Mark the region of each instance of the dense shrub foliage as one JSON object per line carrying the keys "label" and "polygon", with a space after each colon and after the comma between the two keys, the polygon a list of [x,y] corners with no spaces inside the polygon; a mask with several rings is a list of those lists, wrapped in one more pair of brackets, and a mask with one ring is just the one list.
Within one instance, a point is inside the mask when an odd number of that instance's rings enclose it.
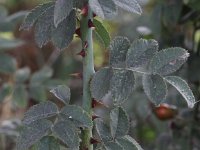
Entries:
{"label": "dense shrub foliage", "polygon": [[[130,13],[142,14],[142,10],[139,4],[136,0],[97,0],[57,0],[38,5],[27,14],[19,30],[29,30],[34,26],[34,34],[37,45],[41,48],[51,41],[58,51],[62,51],[67,48],[72,41],[75,35],[81,39],[82,49],[79,55],[83,57],[83,94],[82,107],[71,103],[71,91],[69,87],[65,85],[61,85],[51,88],[50,92],[62,103],[62,107],[57,103],[50,101],[41,102],[45,100],[46,96],[44,91],[49,87],[48,81],[53,75],[52,69],[48,67],[44,67],[39,71],[31,75],[29,68],[24,68],[16,71],[15,60],[10,56],[5,53],[8,44],[10,48],[20,45],[21,41],[16,40],[10,41],[2,41],[3,45],[0,57],[0,72],[5,74],[10,73],[15,73],[17,85],[14,89],[13,97],[14,101],[23,102],[18,105],[26,107],[28,94],[34,99],[38,99],[41,103],[32,106],[25,114],[22,122],[23,126],[17,141],[17,150],[25,150],[30,148],[34,150],[58,150],[66,148],[72,150],[85,150],[100,149],[113,150],[118,149],[131,150],[136,149],[141,150],[143,149],[137,141],[129,135],[130,119],[124,104],[129,101],[132,96],[135,92],[135,87],[138,83],[137,78],[141,77],[141,85],[146,96],[154,109],[154,112],[160,120],[166,120],[174,117],[177,113],[175,108],[165,103],[168,93],[169,87],[174,87],[184,99],[189,108],[193,108],[195,104],[195,98],[187,82],[175,73],[185,64],[191,54],[185,49],[180,47],[160,48],[156,40],[149,38],[142,38],[131,41],[126,37],[118,36],[111,40],[109,34],[101,20],[102,19],[111,19],[118,15],[118,9],[122,9]],[[109,64],[96,72],[94,71],[93,48],[93,32],[109,51]],[[93,109],[98,105],[104,106],[102,99],[109,94],[112,106],[109,110],[109,123],[94,114]],[[168,24],[170,19],[177,23],[178,17],[168,12],[165,7],[163,14],[164,16],[164,23]],[[10,94],[10,85],[5,83],[0,91],[0,95],[5,96]],[[167,110],[168,112],[160,116],[161,110]],[[189,7],[194,7],[193,2],[188,2]],[[24,86],[29,78],[28,89]],[[60,83],[59,79],[53,82]],[[173,7],[172,12],[177,10]],[[97,134],[99,139],[94,138]],[[24,12],[18,16],[26,14]],[[159,10],[161,6],[157,6]]]}

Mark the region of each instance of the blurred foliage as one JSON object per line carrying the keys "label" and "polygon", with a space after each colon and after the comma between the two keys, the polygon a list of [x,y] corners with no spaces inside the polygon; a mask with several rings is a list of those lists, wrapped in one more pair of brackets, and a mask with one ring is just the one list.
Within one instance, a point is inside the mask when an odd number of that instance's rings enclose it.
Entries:
{"label": "blurred foliage", "polygon": [[[13,118],[21,118],[25,109],[35,103],[49,99],[53,99],[51,94],[47,91],[60,83],[64,84],[68,83],[72,91],[72,103],[81,102],[81,79],[71,78],[69,74],[76,72],[81,72],[82,68],[79,56],[76,56],[80,49],[80,41],[76,38],[67,50],[61,53],[55,50],[50,43],[40,51],[35,45],[32,32],[19,32],[18,27],[27,10],[38,4],[49,0],[0,0],[0,30],[0,128],[0,150],[12,150],[14,146],[15,140],[20,123],[14,119],[14,126],[13,123]],[[197,100],[200,100],[200,72],[199,68],[200,62],[200,0],[150,0],[148,1],[143,1],[143,13],[141,16],[133,15],[121,11],[119,16],[113,21],[107,21],[103,23],[113,37],[117,35],[126,36],[132,41],[138,38],[153,38],[159,41],[160,49],[167,47],[178,46],[185,48],[189,50],[190,56],[188,63],[177,73],[184,78],[187,79],[195,94]],[[178,114],[168,120],[160,120],[154,111],[155,107],[147,101],[142,89],[141,80],[139,76],[136,80],[137,84],[135,91],[124,106],[128,111],[131,118],[131,127],[130,134],[143,146],[145,150],[185,150],[200,149],[200,105],[198,102],[193,110],[188,109],[178,92],[172,88],[169,89],[169,95],[166,103],[177,106]],[[109,53],[96,36],[95,37],[94,51],[95,55],[95,67],[97,69],[108,64],[108,57]],[[105,118],[109,115],[107,111],[99,111],[97,108],[96,113]],[[110,105],[108,96],[103,100],[106,104]],[[9,121],[5,122],[8,118]]]}
{"label": "blurred foliage", "polygon": [[[67,81],[67,75],[63,80],[59,79],[59,81],[55,75],[54,70],[52,66],[58,57],[59,53],[55,51],[51,44],[47,49],[51,50],[46,54],[41,51],[37,51],[38,49],[33,42],[33,37],[32,33],[19,33],[18,28],[27,11],[18,11],[15,13],[10,14],[10,11],[4,6],[8,6],[11,10],[9,1],[4,4],[6,5],[0,5],[0,107],[0,149],[13,149],[15,144],[15,139],[18,133],[17,129],[20,124],[17,124],[16,127],[8,127],[11,125],[3,122],[8,121],[6,122],[12,121],[9,119],[15,118],[16,115],[21,118],[26,108],[34,104],[35,103],[43,101],[47,99],[47,97],[51,96],[47,91],[55,86]],[[12,1],[18,3],[20,1]],[[30,44],[31,41],[34,44]]]}

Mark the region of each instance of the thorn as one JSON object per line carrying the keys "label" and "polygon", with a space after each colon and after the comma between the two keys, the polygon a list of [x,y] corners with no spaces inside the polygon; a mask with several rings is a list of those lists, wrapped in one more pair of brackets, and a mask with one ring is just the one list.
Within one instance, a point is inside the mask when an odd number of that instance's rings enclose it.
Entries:
{"label": "thorn", "polygon": [[93,98],[92,101],[92,108],[101,107],[108,107],[106,105],[101,102],[96,100]]}
{"label": "thorn", "polygon": [[95,28],[95,27],[91,19],[89,19],[88,22],[88,28],[91,28],[93,31]]}
{"label": "thorn", "polygon": [[92,138],[90,140],[91,145],[92,144],[96,144],[101,143],[98,139]]}
{"label": "thorn", "polygon": [[98,118],[100,118],[100,116],[98,116],[94,114],[93,116],[92,114],[92,120],[94,120]]}
{"label": "thorn", "polygon": [[86,17],[88,14],[88,5],[86,4],[81,10],[80,15],[81,13],[81,15]]}
{"label": "thorn", "polygon": [[76,54],[81,56],[84,57],[86,56],[86,53],[84,49],[82,50],[78,53]]}
{"label": "thorn", "polygon": [[88,47],[88,42],[86,40],[84,43],[84,49],[87,49]]}
{"label": "thorn", "polygon": [[72,77],[73,77],[81,79],[83,78],[82,73],[73,73],[69,75]]}
{"label": "thorn", "polygon": [[75,32],[78,37],[81,37],[81,32],[80,28],[77,28]]}
{"label": "thorn", "polygon": [[97,16],[94,12],[93,15],[93,17],[96,17]]}

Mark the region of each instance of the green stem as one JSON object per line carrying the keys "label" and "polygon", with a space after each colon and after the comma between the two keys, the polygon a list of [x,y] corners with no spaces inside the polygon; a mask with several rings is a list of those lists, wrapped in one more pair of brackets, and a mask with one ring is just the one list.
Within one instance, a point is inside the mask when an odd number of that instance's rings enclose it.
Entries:
{"label": "green stem", "polygon": [[[90,114],[91,120],[92,118],[92,109],[91,107],[92,99],[89,86],[90,82],[91,79],[95,71],[94,70],[94,65],[93,50],[93,46],[92,29],[90,28],[88,28],[88,20],[91,19],[92,21],[93,17],[93,14],[89,7],[88,10],[88,16],[86,17],[83,16],[80,23],[81,28],[81,32],[82,46],[84,50],[85,42],[87,42],[88,46],[85,50],[86,54],[86,55],[83,59],[83,109],[84,109]],[[92,136],[92,128],[90,129],[84,129],[82,132],[82,140],[80,148],[82,150],[93,150],[93,146],[94,145],[90,144],[90,139]]]}

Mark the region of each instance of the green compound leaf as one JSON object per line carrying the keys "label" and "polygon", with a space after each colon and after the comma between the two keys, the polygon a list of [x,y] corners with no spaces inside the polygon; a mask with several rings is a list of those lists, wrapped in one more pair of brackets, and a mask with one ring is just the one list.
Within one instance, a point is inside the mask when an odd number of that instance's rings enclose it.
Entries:
{"label": "green compound leaf", "polygon": [[63,107],[60,113],[65,115],[63,116],[66,116],[67,120],[69,120],[73,122],[76,126],[83,127],[91,128],[93,125],[93,124],[90,117],[88,113],[80,107],[79,106],[71,105],[67,105],[69,106],[65,106],[64,109]]}
{"label": "green compound leaf", "polygon": [[58,109],[56,105],[56,104],[53,103],[49,101],[45,102],[32,106],[26,113],[25,113],[23,121],[24,124],[29,124],[35,121],[46,118],[54,116],[58,113]]}
{"label": "green compound leaf", "polygon": [[113,142],[106,142],[108,143],[104,143],[104,146],[106,150],[126,150],[124,149],[123,148],[123,147],[117,143]]}
{"label": "green compound leaf", "polygon": [[166,75],[174,72],[180,68],[186,61],[189,56],[189,54],[185,49],[177,47],[173,47],[175,48],[170,48],[159,51],[152,59],[150,63],[149,70],[154,74]]}
{"label": "green compound leaf", "polygon": [[74,125],[71,121],[66,120],[64,121],[60,121],[55,124],[52,130],[53,130],[53,133],[62,141],[67,145],[69,149],[78,150],[79,148],[79,138],[77,130]]}
{"label": "green compound leaf", "polygon": [[70,99],[71,95],[70,88],[64,85],[60,85],[58,86],[55,88],[54,88],[51,90],[49,91],[52,93],[60,100],[66,104],[69,104]]}
{"label": "green compound leaf", "polygon": [[114,67],[120,67],[125,66],[126,56],[128,49],[130,46],[130,42],[128,38],[124,37],[116,37],[115,40],[114,38],[110,44],[110,48],[109,46],[110,52],[110,65]]}
{"label": "green compound leaf", "polygon": [[35,28],[35,39],[37,44],[40,48],[44,45],[51,40],[51,36],[53,23],[53,19],[54,7],[49,7],[45,12],[44,14],[39,17],[36,23]]}
{"label": "green compound leaf", "polygon": [[110,114],[111,121],[110,123],[111,129],[111,133],[113,137],[113,139],[125,136],[128,132],[129,128],[129,121],[127,113],[125,112],[126,111],[122,109],[124,108],[118,107],[114,109],[113,109]]}
{"label": "green compound leaf", "polygon": [[0,73],[11,74],[15,72],[16,70],[17,65],[16,64],[16,60],[12,57],[6,54],[0,54]]}
{"label": "green compound leaf", "polygon": [[54,24],[56,28],[60,22],[61,23],[68,15],[69,15],[73,8],[74,3],[73,0],[57,0],[55,4],[54,13]]}
{"label": "green compound leaf", "polygon": [[127,53],[126,64],[128,68],[138,69],[136,68],[141,67],[147,64],[156,53],[158,50],[158,45],[157,41],[150,39],[151,40],[140,39],[135,41],[134,41],[130,47]]}
{"label": "green compound leaf", "polygon": [[13,96],[12,94],[13,103],[18,107],[26,108],[28,104],[28,93],[26,87],[26,85],[22,84],[18,84],[20,85],[16,85],[14,89]]}
{"label": "green compound leaf", "polygon": [[103,19],[110,19],[114,17],[116,14],[117,16],[117,8],[115,4],[112,0],[89,0],[89,5],[93,12]]}
{"label": "green compound leaf", "polygon": [[184,98],[185,99],[187,103],[189,108],[193,108],[195,103],[195,98],[191,90],[186,81],[185,81],[179,77],[175,76],[169,76],[165,77],[165,80],[177,89]]}
{"label": "green compound leaf", "polygon": [[24,23],[21,25],[20,30],[24,29],[25,30],[29,30],[39,18],[40,17],[45,13],[46,13],[47,10],[55,4],[52,2],[48,2],[50,3],[47,3],[39,5],[33,9],[32,9],[30,13],[28,13],[24,20]]}
{"label": "green compound leaf", "polygon": [[167,88],[165,80],[160,76],[158,75],[143,75],[143,81],[142,79],[143,84],[143,88],[145,93],[150,100],[155,104],[158,105],[165,100],[167,93]]}
{"label": "green compound leaf", "polygon": [[102,141],[106,143],[107,142],[112,141],[112,136],[111,135],[109,126],[106,125],[102,120],[98,119],[96,119],[95,124],[96,124],[96,128],[97,132],[100,137]]}
{"label": "green compound leaf", "polygon": [[113,75],[110,82],[110,86],[111,94],[116,105],[117,104],[121,104],[128,99],[131,94],[132,94],[134,90],[134,86],[135,82],[134,73],[132,71],[124,69],[114,69],[113,71]]}
{"label": "green compound leaf", "polygon": [[60,146],[58,142],[54,137],[50,136],[47,136],[43,138],[34,146],[33,150],[60,150]]}
{"label": "green compound leaf", "polygon": [[100,100],[109,92],[110,86],[110,82],[112,75],[112,69],[110,68],[105,68],[101,69],[95,73],[91,81],[91,86],[90,86],[92,97],[96,99],[96,100]]}
{"label": "green compound leaf", "polygon": [[26,150],[31,146],[37,142],[41,139],[48,134],[51,128],[52,124],[50,121],[46,120],[41,120],[34,122],[28,126],[26,126],[22,129],[19,138],[18,136],[17,145],[17,150]]}
{"label": "green compound leaf", "polygon": [[96,32],[98,37],[100,38],[103,43],[105,47],[108,47],[110,43],[110,36],[108,32],[101,22],[98,20],[94,19],[93,21],[95,28],[95,32]]}
{"label": "green compound leaf", "polygon": [[142,10],[138,2],[136,1],[138,0],[122,0],[124,1],[120,0],[114,0],[114,2],[117,6],[122,8],[123,9],[132,13],[135,13],[140,15],[142,12]]}
{"label": "green compound leaf", "polygon": [[55,46],[58,48],[62,50],[68,46],[73,39],[73,36],[75,32],[76,28],[76,16],[75,11],[71,11],[71,12],[68,17],[63,20],[57,27],[58,28],[53,28],[52,33],[52,40]]}
{"label": "green compound leaf", "polygon": [[112,68],[104,68],[96,72],[91,81],[91,92],[94,99],[101,100],[110,90],[114,101],[117,105],[122,103],[126,100],[128,99],[128,98],[132,93],[134,89],[134,85],[135,81],[133,72],[131,70],[121,69],[113,69],[112,71]]}
{"label": "green compound leaf", "polygon": [[131,137],[128,135],[125,136],[121,138],[118,138],[117,141],[117,143],[121,145],[122,146],[124,150],[143,150],[141,146],[139,145],[137,141],[136,141]]}

